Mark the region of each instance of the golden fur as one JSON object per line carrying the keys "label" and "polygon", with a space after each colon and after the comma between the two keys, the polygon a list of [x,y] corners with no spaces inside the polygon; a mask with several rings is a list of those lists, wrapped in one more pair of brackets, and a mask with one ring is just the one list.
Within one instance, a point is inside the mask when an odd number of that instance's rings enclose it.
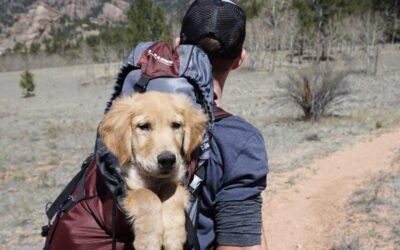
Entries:
{"label": "golden fur", "polygon": [[[99,132],[108,148],[118,159],[128,186],[128,195],[124,201],[124,209],[132,224],[135,237],[134,246],[136,250],[147,249],[158,249],[173,250],[182,249],[186,238],[184,210],[186,206],[188,197],[186,189],[180,185],[186,173],[186,167],[195,148],[201,143],[207,122],[206,116],[199,110],[195,109],[185,96],[153,92],[148,92],[143,94],[136,94],[130,97],[122,97],[114,102],[110,111],[101,122]],[[164,159],[162,155],[175,156],[173,165],[161,163],[160,157]]]}

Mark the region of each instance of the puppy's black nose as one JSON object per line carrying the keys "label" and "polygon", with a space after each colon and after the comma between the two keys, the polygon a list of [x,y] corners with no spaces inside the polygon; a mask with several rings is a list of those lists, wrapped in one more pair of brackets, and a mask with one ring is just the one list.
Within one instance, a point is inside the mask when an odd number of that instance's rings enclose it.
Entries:
{"label": "puppy's black nose", "polygon": [[168,151],[164,151],[157,156],[157,159],[159,164],[159,168],[163,170],[169,170],[173,169],[174,165],[176,161],[176,157],[173,153]]}

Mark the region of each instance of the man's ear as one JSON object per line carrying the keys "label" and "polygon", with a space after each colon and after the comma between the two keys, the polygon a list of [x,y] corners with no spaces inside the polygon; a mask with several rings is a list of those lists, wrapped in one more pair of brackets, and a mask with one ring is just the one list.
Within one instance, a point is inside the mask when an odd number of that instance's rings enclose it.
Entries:
{"label": "man's ear", "polygon": [[131,109],[131,102],[130,97],[125,97],[115,101],[114,102],[111,109],[105,116],[101,122],[99,128],[99,133],[102,138],[104,143],[109,150],[116,156],[121,166],[123,166],[128,163],[132,156],[131,142],[132,130],[131,120],[133,115],[133,111]]}
{"label": "man's ear", "polygon": [[234,70],[240,67],[244,61],[247,54],[246,50],[243,47],[241,54],[236,58],[235,58],[231,69]]}
{"label": "man's ear", "polygon": [[177,37],[175,39],[175,47],[178,47],[180,44],[180,39],[181,38]]}

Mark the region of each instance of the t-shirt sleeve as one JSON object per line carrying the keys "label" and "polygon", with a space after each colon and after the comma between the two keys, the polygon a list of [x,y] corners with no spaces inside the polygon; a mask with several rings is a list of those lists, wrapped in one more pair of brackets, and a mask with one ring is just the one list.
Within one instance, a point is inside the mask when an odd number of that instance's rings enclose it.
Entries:
{"label": "t-shirt sleeve", "polygon": [[219,190],[216,195],[215,202],[236,201],[241,201],[258,196],[266,187],[266,177],[268,172],[267,155],[263,138],[258,132],[248,137],[247,140],[241,143],[236,143],[240,147],[229,145],[225,148],[228,150],[223,153],[223,175]]}
{"label": "t-shirt sleeve", "polygon": [[219,190],[216,195],[215,206],[215,222],[216,242],[220,245],[246,246],[257,245],[261,243],[261,192],[266,188],[266,176],[268,171],[267,156],[264,141],[262,137],[259,133],[255,133],[242,143],[237,143],[236,146],[225,147],[230,149],[224,153],[223,175]]}

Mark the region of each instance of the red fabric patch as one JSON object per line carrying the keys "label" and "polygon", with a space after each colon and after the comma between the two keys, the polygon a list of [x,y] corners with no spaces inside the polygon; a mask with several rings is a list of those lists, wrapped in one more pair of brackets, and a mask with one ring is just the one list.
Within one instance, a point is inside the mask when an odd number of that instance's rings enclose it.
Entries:
{"label": "red fabric patch", "polygon": [[179,56],[175,49],[171,45],[163,43],[156,43],[146,50],[142,55],[138,62],[138,66],[141,66],[142,75],[151,79],[164,76],[175,77],[179,77]]}

